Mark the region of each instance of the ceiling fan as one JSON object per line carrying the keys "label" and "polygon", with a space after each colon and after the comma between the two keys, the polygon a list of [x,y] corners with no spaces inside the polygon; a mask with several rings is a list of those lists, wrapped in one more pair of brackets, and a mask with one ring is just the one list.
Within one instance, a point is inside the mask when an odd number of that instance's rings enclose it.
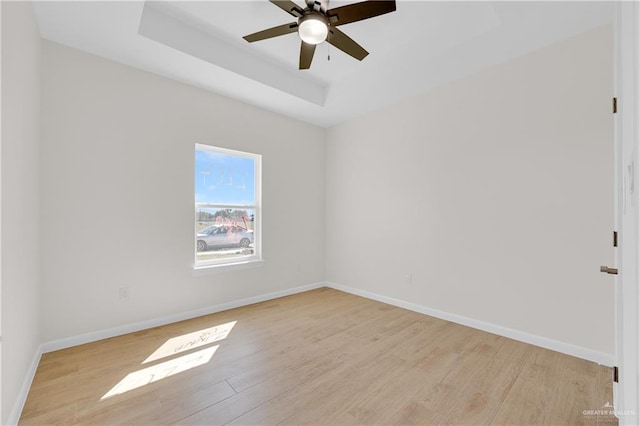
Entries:
{"label": "ceiling fan", "polygon": [[385,14],[396,10],[395,0],[370,0],[338,7],[331,9],[327,9],[328,0],[306,0],[306,8],[301,8],[290,0],[268,0],[273,4],[295,17],[297,21],[260,31],[243,37],[248,43],[297,32],[301,39],[299,69],[309,69],[312,61],[316,46],[325,40],[332,45],[358,60],[364,59],[368,54],[366,50],[337,27],[343,25]]}

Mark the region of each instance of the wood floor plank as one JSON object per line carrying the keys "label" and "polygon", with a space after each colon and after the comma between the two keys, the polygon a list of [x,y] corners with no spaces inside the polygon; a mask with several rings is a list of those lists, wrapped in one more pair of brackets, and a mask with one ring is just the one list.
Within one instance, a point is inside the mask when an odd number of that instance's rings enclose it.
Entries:
{"label": "wood floor plank", "polygon": [[20,424],[26,426],[51,425],[71,425],[76,424],[76,408],[75,404],[67,404],[60,407],[49,409],[41,412],[23,413],[22,417],[20,420]]}
{"label": "wood floor plank", "polygon": [[[602,409],[612,400],[611,370],[586,361],[327,288],[323,288],[46,354],[41,359],[20,420],[20,425],[108,425],[317,424],[523,424],[617,424],[615,417],[602,415]],[[589,415],[587,410],[601,410],[599,414]]]}
{"label": "wood floor plank", "polygon": [[[305,405],[296,410],[280,424],[341,424],[350,423],[351,419],[357,419],[358,423],[365,424],[373,424],[377,421],[385,423],[380,413],[384,407],[390,408],[399,400],[403,399],[403,392],[397,393],[397,388],[392,385],[408,372],[406,363],[392,356],[388,356],[384,359],[380,359],[376,364],[376,368],[365,375],[361,373],[353,376],[334,386],[318,389]],[[368,416],[372,414],[367,405],[362,402],[378,404],[376,411],[376,419],[371,420]],[[330,412],[327,407],[334,407]],[[356,411],[355,407],[361,409]],[[417,377],[414,373],[413,378]]]}
{"label": "wood floor plank", "polygon": [[505,340],[487,333],[480,333],[467,327],[452,324],[449,328],[450,334],[441,338],[426,357],[420,359],[417,366],[425,372],[423,384],[415,389],[409,400],[419,404],[412,406],[408,413],[420,413],[420,419],[407,418],[402,410],[397,414],[399,421],[410,423],[438,424],[447,423],[447,415],[458,402],[466,389],[486,367],[496,354]]}
{"label": "wood floor plank", "polygon": [[[563,384],[560,378],[563,374],[564,360],[575,363],[580,363],[584,361],[541,348],[533,347],[531,356],[527,360],[522,371],[498,412],[492,423],[497,425],[510,424],[520,424],[524,425],[537,424],[551,424],[555,421],[561,424],[571,424],[570,420],[560,415],[553,401],[559,396],[556,389]],[[581,414],[582,410],[576,410]]]}
{"label": "wood floor plank", "polygon": [[176,422],[176,424],[185,425],[197,425],[226,424],[283,393],[302,384],[305,380],[299,376],[301,375],[286,369],[277,375],[246,390],[207,408],[187,416]]}
{"label": "wood floor plank", "polygon": [[127,395],[122,397],[118,397],[105,401],[98,401],[94,404],[76,412],[75,424],[90,425],[129,424],[134,424],[134,419],[138,418],[143,415],[150,415],[161,408],[161,404],[152,392],[136,390]]}
{"label": "wood floor plank", "polygon": [[582,360],[569,359],[563,357],[559,360],[558,367],[558,382],[554,390],[554,395],[547,408],[546,418],[565,418],[568,424],[583,425],[593,425],[597,424],[597,418],[583,415],[584,406],[588,406],[590,402],[594,402],[598,400],[598,384],[594,377],[597,379],[597,364]]}
{"label": "wood floor plank", "polygon": [[159,399],[161,406],[151,411],[146,411],[133,416],[130,420],[131,424],[140,425],[167,425],[174,424],[183,418],[185,413],[193,413],[198,412],[230,397],[237,394],[226,381],[223,381],[192,393],[179,394],[175,394],[170,398]]}
{"label": "wood floor plank", "polygon": [[444,423],[449,424],[490,424],[504,400],[507,396],[519,376],[526,361],[531,354],[529,345],[506,340],[484,368],[476,374],[474,378],[463,391],[453,407],[445,416]]}
{"label": "wood floor plank", "polygon": [[[316,366],[320,366],[324,373],[310,380],[306,380],[298,386],[280,395],[257,408],[234,420],[231,424],[276,424],[284,421],[298,411],[302,411],[310,403],[324,397],[328,393],[333,393],[336,388],[347,385],[353,389],[359,386],[364,386],[365,379],[362,377],[377,373],[380,360],[369,355],[376,352],[377,340],[363,341],[354,341],[342,347],[340,354],[327,355],[328,359],[315,358],[300,371],[316,371]],[[325,368],[333,362],[333,369]],[[401,336],[397,336],[396,341],[400,340]]]}

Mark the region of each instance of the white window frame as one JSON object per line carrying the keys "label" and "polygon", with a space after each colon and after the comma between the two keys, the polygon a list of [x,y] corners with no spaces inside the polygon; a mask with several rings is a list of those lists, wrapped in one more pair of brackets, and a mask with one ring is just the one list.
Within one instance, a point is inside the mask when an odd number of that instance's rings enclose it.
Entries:
{"label": "white window frame", "polygon": [[[219,203],[197,203],[195,199],[195,181],[193,190],[194,194],[193,204],[194,208],[193,246],[194,258],[194,270],[201,270],[215,268],[236,269],[243,266],[251,267],[262,262],[262,236],[261,229],[262,211],[261,207],[262,199],[262,189],[261,185],[262,169],[262,155],[234,150],[199,143],[195,143],[194,155],[196,150],[203,150],[216,153],[252,159],[254,162],[254,205],[242,205]],[[203,261],[197,260],[197,222],[198,206],[206,206],[206,208],[235,209],[240,209],[253,210],[254,218],[253,224],[254,228],[254,251],[253,255],[238,257],[234,258]],[[195,154],[194,156],[194,171],[195,169]]]}

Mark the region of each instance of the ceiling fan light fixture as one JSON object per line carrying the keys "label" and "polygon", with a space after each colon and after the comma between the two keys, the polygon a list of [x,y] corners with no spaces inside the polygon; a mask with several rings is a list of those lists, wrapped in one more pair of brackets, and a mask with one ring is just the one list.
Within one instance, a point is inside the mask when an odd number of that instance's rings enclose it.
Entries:
{"label": "ceiling fan light fixture", "polygon": [[306,43],[316,45],[326,40],[328,33],[328,24],[324,16],[317,14],[308,14],[300,18],[298,25],[298,32],[301,39]]}
{"label": "ceiling fan light fixture", "polygon": [[297,19],[297,21],[256,32],[243,37],[248,42],[254,42],[297,32],[302,41],[300,45],[299,70],[305,70],[310,68],[317,45],[325,41],[355,59],[361,61],[370,53],[338,28],[340,26],[390,13],[396,10],[396,0],[367,0],[328,9],[328,0],[305,0],[306,7],[302,8],[291,0],[269,0],[269,2]]}

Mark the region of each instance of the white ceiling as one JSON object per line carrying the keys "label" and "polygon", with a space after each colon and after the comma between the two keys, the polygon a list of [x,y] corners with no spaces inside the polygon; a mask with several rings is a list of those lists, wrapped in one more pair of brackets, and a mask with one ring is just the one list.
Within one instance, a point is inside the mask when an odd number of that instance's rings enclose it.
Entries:
{"label": "white ceiling", "polygon": [[[325,43],[319,45],[310,70],[297,70],[300,41],[296,33],[249,44],[241,36],[277,25],[293,22],[294,18],[266,0],[234,1],[158,2],[36,2],[34,6],[42,38],[66,45],[183,82],[324,127],[335,125],[348,119],[429,90],[445,83],[607,23],[613,20],[613,2],[466,2],[398,1],[396,12],[343,26],[341,29],[371,53],[361,63]],[[330,8],[355,1],[330,1]]]}

